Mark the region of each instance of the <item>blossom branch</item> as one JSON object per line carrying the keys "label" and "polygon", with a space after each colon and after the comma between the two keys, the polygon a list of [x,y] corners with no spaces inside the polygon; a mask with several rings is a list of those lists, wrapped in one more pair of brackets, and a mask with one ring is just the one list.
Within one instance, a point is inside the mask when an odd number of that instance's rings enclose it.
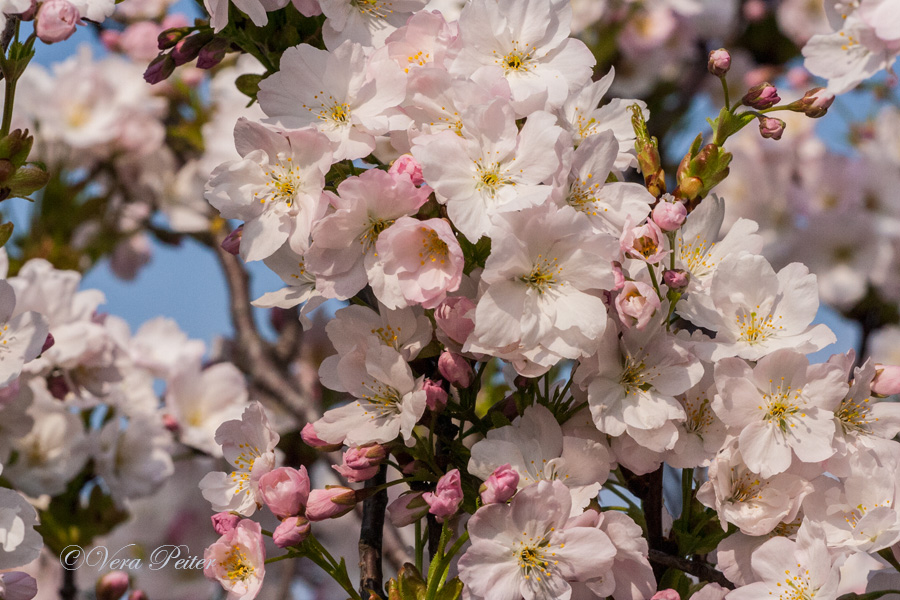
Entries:
{"label": "blossom branch", "polygon": [[[363,502],[362,515],[359,543],[360,595],[364,598],[368,598],[370,593],[375,593],[381,598],[386,598],[383,589],[382,554],[383,533],[387,500],[387,489],[381,489]],[[386,481],[386,465],[381,465],[377,474],[366,483],[365,487],[370,488],[383,485]]]}
{"label": "blossom branch", "polygon": [[735,589],[734,584],[727,579],[723,574],[714,568],[711,564],[695,559],[687,559],[671,555],[661,551],[650,548],[648,557],[650,562],[655,565],[666,568],[674,568],[691,575],[695,576],[704,581],[716,583],[728,589]]}

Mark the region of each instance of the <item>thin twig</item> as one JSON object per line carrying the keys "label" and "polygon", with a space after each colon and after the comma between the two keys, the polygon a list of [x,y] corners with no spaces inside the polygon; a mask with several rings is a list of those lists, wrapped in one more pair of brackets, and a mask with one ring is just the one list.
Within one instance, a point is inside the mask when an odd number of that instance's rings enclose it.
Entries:
{"label": "thin twig", "polygon": [[16,25],[19,21],[19,17],[15,15],[9,15],[7,19],[5,26],[0,36],[0,46],[4,55],[6,54],[14,36]]}
{"label": "thin twig", "polygon": [[[359,541],[360,595],[364,598],[369,598],[371,592],[375,592],[380,598],[387,599],[383,587],[382,552],[384,522],[387,503],[387,489],[381,489],[363,502],[362,515],[362,522]],[[366,488],[381,486],[386,482],[387,465],[381,465],[377,474],[365,484]]]}
{"label": "thin twig", "polygon": [[229,290],[230,310],[236,338],[236,360],[242,364],[243,370],[251,375],[255,384],[283,401],[285,405],[298,420],[304,423],[316,420],[319,416],[299,391],[291,385],[288,373],[277,365],[273,358],[271,348],[258,332],[253,316],[249,290],[249,276],[237,258],[221,249],[217,244],[216,253],[222,268]]}
{"label": "thin twig", "polygon": [[60,589],[60,596],[61,600],[76,600],[78,590],[75,581],[75,570],[66,568],[63,573],[63,583]]}
{"label": "thin twig", "polygon": [[692,560],[674,556],[658,550],[650,549],[648,558],[651,563],[667,568],[674,568],[695,576],[701,580],[718,584],[728,589],[735,589],[734,584],[727,579],[723,574],[714,568],[711,564],[697,560]]}

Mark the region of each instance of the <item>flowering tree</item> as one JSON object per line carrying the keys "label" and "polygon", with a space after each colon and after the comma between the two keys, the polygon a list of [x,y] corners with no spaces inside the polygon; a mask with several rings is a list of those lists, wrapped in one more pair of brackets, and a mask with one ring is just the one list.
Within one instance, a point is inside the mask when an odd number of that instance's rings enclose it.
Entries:
{"label": "flowering tree", "polygon": [[[555,599],[840,600],[900,597],[900,445],[899,364],[900,222],[893,183],[900,179],[900,109],[890,68],[900,50],[900,1],[802,1],[597,0],[205,0],[193,25],[166,0],[0,0],[4,108],[0,130],[0,202],[34,201],[27,223],[3,222],[0,292],[0,598],[118,599],[329,597],[357,600]],[[106,259],[115,275],[131,280],[151,258],[153,241],[176,246],[190,239],[215,255],[227,282],[234,334],[211,350],[163,316],[132,331],[122,318],[102,313],[103,292],[80,288],[81,274]],[[32,63],[36,45],[59,43],[87,24],[109,52],[99,60],[83,49],[49,68]],[[846,109],[872,104],[874,118],[849,125],[845,153],[812,127],[841,93]],[[821,302],[860,325],[859,349],[817,358],[837,337],[818,317]],[[247,265],[259,261],[285,284],[252,299]],[[708,128],[692,139],[695,113],[714,105]],[[274,336],[256,326],[258,311],[267,310]]]}

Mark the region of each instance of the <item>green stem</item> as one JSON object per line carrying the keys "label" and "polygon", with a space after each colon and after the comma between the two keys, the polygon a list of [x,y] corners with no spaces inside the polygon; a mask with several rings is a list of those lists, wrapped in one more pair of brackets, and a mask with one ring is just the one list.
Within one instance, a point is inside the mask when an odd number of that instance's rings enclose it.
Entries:
{"label": "green stem", "polygon": [[421,574],[424,564],[424,541],[422,535],[421,519],[417,519],[414,525],[415,529],[414,533],[415,539],[415,562],[416,568]]}
{"label": "green stem", "polygon": [[463,533],[450,548],[445,554],[444,550],[452,534],[448,521],[444,521],[443,527],[438,550],[429,569],[427,581],[427,588],[424,600],[434,600],[438,592],[445,582],[448,571],[453,558],[457,554],[469,537],[468,532],[464,531]]}
{"label": "green stem", "polygon": [[647,266],[648,270],[651,280],[653,286],[660,300],[664,299],[663,298],[657,279],[654,269],[652,265],[648,263]]}
{"label": "green stem", "polygon": [[[5,95],[2,122],[0,126],[0,137],[5,137],[9,134],[13,113],[16,88],[18,77],[16,76],[10,77],[8,73],[5,79]],[[18,41],[20,23],[17,19],[15,25],[15,37]],[[16,50],[14,45],[13,50]]]}
{"label": "green stem", "polygon": [[724,76],[720,78],[722,84],[724,95],[725,107],[729,112],[733,111],[730,105],[729,92],[726,80]]}
{"label": "green stem", "polygon": [[310,552],[305,553],[306,556],[336,581],[349,596],[351,600],[363,600],[350,581],[343,563],[337,563],[324,546],[310,533],[306,541],[310,548]]}
{"label": "green stem", "polygon": [[691,505],[693,492],[692,488],[693,480],[693,468],[687,468],[682,470],[682,509],[681,518],[682,526],[684,531],[689,531],[690,527]]}

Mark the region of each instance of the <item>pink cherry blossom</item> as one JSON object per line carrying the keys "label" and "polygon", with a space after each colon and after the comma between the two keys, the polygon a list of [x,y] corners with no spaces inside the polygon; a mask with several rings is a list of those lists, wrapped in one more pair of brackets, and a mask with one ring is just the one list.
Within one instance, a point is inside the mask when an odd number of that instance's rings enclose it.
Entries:
{"label": "pink cherry blossom", "polygon": [[208,579],[217,580],[228,593],[229,600],[251,600],[259,594],[265,574],[265,551],[260,524],[245,518],[233,529],[227,532],[216,542],[207,548],[204,554],[204,574]]}
{"label": "pink cherry blossom", "polygon": [[434,493],[426,492],[422,497],[429,506],[429,512],[437,517],[438,521],[442,522],[447,518],[453,516],[457,511],[463,499],[459,469],[453,469],[445,474],[439,479]]}
{"label": "pink cherry blossom", "polygon": [[633,326],[639,329],[645,328],[655,313],[659,309],[661,304],[658,294],[652,286],[641,282],[631,281],[626,281],[616,297],[615,305],[620,321],[624,327],[629,328]]}

